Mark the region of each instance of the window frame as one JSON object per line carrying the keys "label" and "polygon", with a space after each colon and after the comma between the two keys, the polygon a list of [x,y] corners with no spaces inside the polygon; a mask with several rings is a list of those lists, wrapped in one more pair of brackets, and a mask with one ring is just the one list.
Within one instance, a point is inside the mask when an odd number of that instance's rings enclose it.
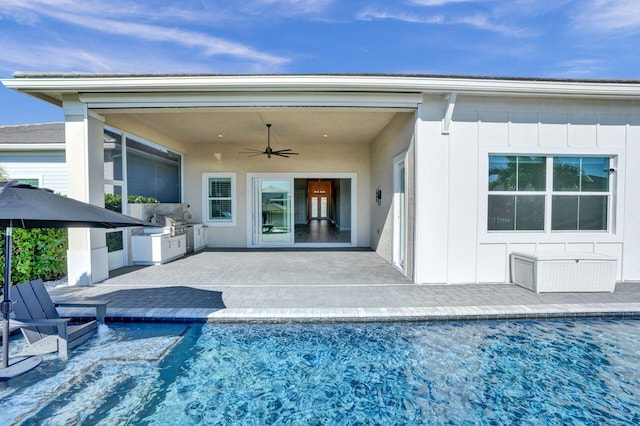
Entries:
{"label": "window frame", "polygon": [[[489,189],[489,175],[487,172],[487,188],[487,208],[489,203],[488,200],[491,195],[496,196],[505,196],[514,197],[514,202],[517,207],[518,201],[518,197],[544,197],[544,208],[543,212],[544,216],[543,225],[543,229],[516,229],[510,230],[488,229],[488,216],[485,225],[487,232],[494,233],[536,233],[545,232],[546,226],[547,208],[549,201],[546,196],[549,186],[549,180],[545,178],[545,190],[520,190],[517,183],[517,176],[516,179],[516,185],[513,189],[498,191],[493,191]],[[514,155],[508,154],[489,154],[487,157],[488,164],[490,164],[490,157],[494,156],[497,157],[501,156],[508,157],[541,157],[545,158],[545,177],[548,177],[548,170],[547,166],[548,162],[548,156],[536,154],[535,155],[519,154]],[[516,226],[518,216],[516,212],[514,219]]]}
{"label": "window frame", "polygon": [[[28,176],[21,176],[19,175],[18,177],[11,175],[13,176],[8,177],[7,180],[11,180],[30,185],[36,187],[41,188],[43,182],[42,175],[36,176],[32,175]],[[33,185],[33,183],[29,183],[29,181],[37,181],[36,185]]]}
{"label": "window frame", "polygon": [[[216,172],[207,172],[202,174],[202,222],[208,226],[218,226],[222,227],[227,226],[237,226],[237,194],[236,173]],[[213,199],[231,199],[231,218],[227,220],[222,219],[218,220],[210,220],[210,201]],[[231,188],[231,197],[209,197],[209,180],[213,178],[224,178],[230,180]]]}
{"label": "window frame", "polygon": [[[550,187],[547,196],[550,204],[549,209],[549,215],[545,210],[545,230],[547,229],[552,233],[611,233],[613,206],[613,190],[614,176],[609,171],[607,191],[582,191],[582,187],[575,191],[560,190]],[[572,230],[553,229],[553,219],[552,215],[553,203],[553,198],[557,196],[575,197],[602,196],[607,196],[607,209],[606,230],[588,230],[570,229]],[[553,184],[554,158],[569,157],[584,159],[585,158],[608,158],[609,162],[609,169],[615,169],[612,165],[614,162],[614,157],[607,155],[549,155],[547,158],[547,184]]]}
{"label": "window frame", "polygon": [[[621,186],[624,181],[624,173],[618,168],[618,164],[623,164],[622,153],[616,150],[608,150],[604,152],[592,149],[587,149],[578,153],[573,150],[562,149],[552,152],[548,152],[533,148],[510,151],[485,149],[480,154],[484,160],[479,168],[479,205],[478,226],[485,231],[480,233],[480,242],[487,242],[504,240],[516,242],[525,235],[529,235],[535,241],[562,241],[569,233],[575,241],[592,241],[595,235],[601,236],[604,241],[619,241],[623,231],[620,210],[616,207],[625,201]],[[489,165],[491,156],[543,156],[546,160],[546,190],[528,194],[545,194],[545,206],[544,229],[535,231],[527,230],[489,230],[488,200],[490,195],[527,195],[527,192],[505,191],[489,191]],[[607,230],[552,230],[552,199],[554,195],[596,195],[594,191],[585,192],[555,191],[553,187],[553,157],[604,157],[609,159],[609,167],[616,171],[610,175],[608,191],[596,192],[600,195],[607,196]]]}

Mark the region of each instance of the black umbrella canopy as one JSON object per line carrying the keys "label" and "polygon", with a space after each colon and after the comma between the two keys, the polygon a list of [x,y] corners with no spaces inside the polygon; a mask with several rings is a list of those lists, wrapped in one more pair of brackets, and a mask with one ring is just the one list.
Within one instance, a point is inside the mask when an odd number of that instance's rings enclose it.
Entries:
{"label": "black umbrella canopy", "polygon": [[28,363],[29,358],[20,359],[15,368],[10,369],[8,343],[10,314],[12,310],[12,302],[9,298],[9,291],[11,279],[11,250],[12,228],[68,228],[73,227],[96,228],[112,228],[138,226],[151,226],[149,223],[115,212],[96,206],[58,195],[49,190],[42,189],[12,181],[0,182],[0,228],[6,228],[5,257],[5,275],[2,301],[0,303],[0,311],[2,315],[2,333],[3,337],[2,358],[2,365],[0,369],[0,381],[7,380],[17,374],[21,374],[38,365],[40,361]]}
{"label": "black umbrella canopy", "polygon": [[29,228],[63,228],[76,227],[111,228],[137,226],[149,226],[149,223],[106,209],[55,194],[49,190],[38,188],[12,181],[0,182],[0,228],[10,227]]}

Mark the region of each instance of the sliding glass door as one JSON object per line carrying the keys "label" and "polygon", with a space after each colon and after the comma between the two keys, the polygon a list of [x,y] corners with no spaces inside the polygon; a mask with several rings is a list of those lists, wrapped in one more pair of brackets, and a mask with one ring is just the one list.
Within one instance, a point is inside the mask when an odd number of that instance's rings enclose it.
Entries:
{"label": "sliding glass door", "polygon": [[254,244],[263,245],[288,245],[293,244],[294,229],[293,228],[293,179],[276,179],[254,178]]}

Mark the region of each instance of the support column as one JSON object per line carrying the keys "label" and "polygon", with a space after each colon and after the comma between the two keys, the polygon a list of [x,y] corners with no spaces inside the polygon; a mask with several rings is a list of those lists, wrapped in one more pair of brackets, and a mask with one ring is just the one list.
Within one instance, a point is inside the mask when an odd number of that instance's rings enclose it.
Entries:
{"label": "support column", "polygon": [[429,284],[447,283],[449,211],[449,135],[442,134],[442,119],[444,112],[441,97],[425,96],[417,114],[415,132],[415,200],[414,247],[414,275],[416,283]]}
{"label": "support column", "polygon": [[[64,99],[66,154],[68,197],[103,207],[104,203],[104,161],[103,128],[104,120],[97,114],[89,113],[86,105],[78,100],[77,96],[69,96]],[[102,281],[108,278],[108,254],[106,244],[105,231],[101,229],[69,228],[69,244],[67,264],[68,268],[68,281],[70,285],[88,285]]]}

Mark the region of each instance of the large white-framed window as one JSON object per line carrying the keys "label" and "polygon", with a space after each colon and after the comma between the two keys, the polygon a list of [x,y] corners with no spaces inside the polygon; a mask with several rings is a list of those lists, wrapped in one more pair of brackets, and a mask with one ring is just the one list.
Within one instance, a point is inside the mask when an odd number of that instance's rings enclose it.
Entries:
{"label": "large white-framed window", "polygon": [[203,173],[202,177],[203,199],[203,221],[209,226],[235,226],[237,222],[237,206],[236,177],[236,173]]}
{"label": "large white-framed window", "polygon": [[611,232],[613,201],[613,165],[615,158],[611,156],[595,155],[584,156],[576,155],[519,155],[489,154],[488,167],[487,228],[488,232],[534,232],[547,233],[570,232]]}

